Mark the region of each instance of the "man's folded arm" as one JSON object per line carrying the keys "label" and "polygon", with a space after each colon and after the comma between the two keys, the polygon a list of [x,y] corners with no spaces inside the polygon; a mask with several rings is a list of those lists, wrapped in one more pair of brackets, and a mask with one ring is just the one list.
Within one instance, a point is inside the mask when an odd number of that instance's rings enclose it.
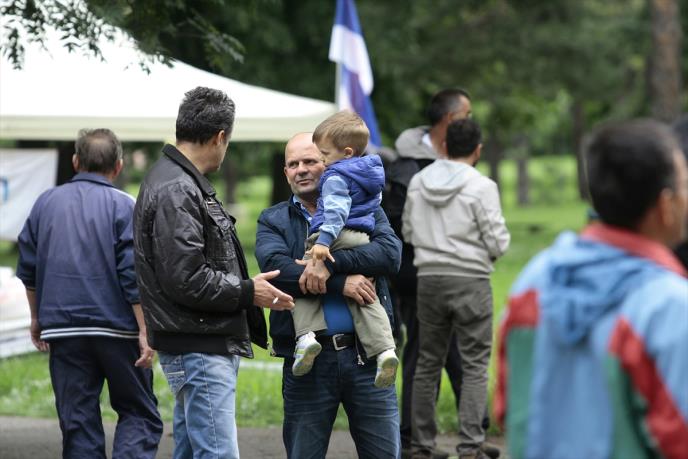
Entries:
{"label": "man's folded arm", "polygon": [[375,227],[370,237],[370,243],[350,249],[339,250],[333,253],[336,262],[325,261],[326,265],[332,274],[360,274],[373,277],[394,275],[398,272],[401,260],[401,242],[395,234],[381,208],[378,208],[375,213]]}
{"label": "man's folded arm", "polygon": [[[296,298],[305,296],[299,286],[299,280],[305,267],[296,263],[291,251],[285,239],[282,231],[270,223],[263,212],[258,219],[255,250],[255,255],[261,272],[266,272],[274,270],[280,270],[280,275],[270,281],[275,287]],[[331,275],[326,284],[327,292],[338,293],[342,294],[346,275],[342,274]]]}

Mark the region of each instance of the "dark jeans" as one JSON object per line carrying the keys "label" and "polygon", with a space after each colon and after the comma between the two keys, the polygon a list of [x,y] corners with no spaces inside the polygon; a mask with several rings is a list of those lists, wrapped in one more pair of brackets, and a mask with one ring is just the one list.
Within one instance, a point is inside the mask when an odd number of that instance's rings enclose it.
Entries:
{"label": "dark jeans", "polygon": [[[400,429],[402,448],[410,448],[411,438],[411,402],[413,387],[413,380],[416,369],[419,354],[418,335],[417,300],[415,291],[411,294],[397,295],[398,313],[406,328],[406,340],[403,347],[402,360],[403,365],[402,376],[401,421]],[[458,414],[461,395],[461,388],[462,372],[460,355],[457,344],[450,347],[445,363],[444,369],[447,373],[455,398],[456,408]],[[487,432],[490,424],[489,413],[486,406],[485,415],[482,422],[483,427]],[[451,342],[456,343],[456,335],[452,334]],[[438,384],[438,397],[439,395],[439,382]]]}
{"label": "dark jeans", "polygon": [[348,417],[350,433],[354,441],[358,458],[400,458],[399,421],[395,387],[375,388],[374,383],[376,368],[375,360],[368,360],[364,366],[357,365],[357,353],[354,347],[336,351],[325,346],[308,374],[298,377],[292,375],[293,358],[285,358],[283,373],[284,422],[283,427],[283,438],[288,458],[301,459],[314,459],[325,458],[333,425],[336,418],[339,405],[343,405]]}
{"label": "dark jeans", "polygon": [[157,408],[157,400],[153,392],[153,370],[134,367],[134,363],[139,357],[138,340],[101,337],[76,337],[52,340],[50,344],[50,372],[63,439],[63,458],[105,458],[105,442],[99,400],[104,381],[108,382],[111,406],[119,415],[114,437],[112,459],[155,458],[163,427]]}

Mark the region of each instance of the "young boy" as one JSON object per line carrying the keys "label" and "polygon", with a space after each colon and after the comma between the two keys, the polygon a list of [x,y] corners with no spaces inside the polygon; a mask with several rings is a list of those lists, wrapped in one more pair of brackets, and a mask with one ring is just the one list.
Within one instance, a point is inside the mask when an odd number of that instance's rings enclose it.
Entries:
{"label": "young boy", "polygon": [[[384,172],[381,160],[378,155],[362,156],[369,140],[369,130],[361,118],[352,112],[343,111],[330,116],[317,127],[313,135],[313,141],[321,152],[327,168],[319,182],[320,194],[316,212],[312,220],[304,258],[322,261],[326,259],[335,260],[329,252],[354,247],[368,243],[375,222],[373,214],[380,202],[384,181]],[[376,387],[387,387],[394,383],[398,361],[394,351],[395,345],[388,317],[379,300],[367,305],[359,305],[352,300],[347,299],[357,336],[368,357],[377,357]],[[295,376],[301,376],[309,372],[322,347],[315,338],[315,333],[327,329],[320,297],[297,299],[293,314],[297,343],[292,371]]]}

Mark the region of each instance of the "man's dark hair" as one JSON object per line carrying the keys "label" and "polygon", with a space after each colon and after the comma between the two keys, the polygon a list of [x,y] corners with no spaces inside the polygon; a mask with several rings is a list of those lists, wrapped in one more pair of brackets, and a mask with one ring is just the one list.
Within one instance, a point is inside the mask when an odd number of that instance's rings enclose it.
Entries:
{"label": "man's dark hair", "polygon": [[235,112],[235,104],[223,91],[204,87],[198,87],[186,93],[184,98],[180,105],[176,123],[176,140],[202,144],[207,142],[220,131],[224,130],[228,139],[233,128]]}
{"label": "man's dark hair", "polygon": [[586,169],[588,185],[593,206],[604,223],[629,229],[635,229],[645,214],[656,202],[663,189],[675,189],[674,151],[680,150],[678,144],[669,127],[656,121],[640,119],[601,127],[594,135],[586,152]]}
{"label": "man's dark hair", "polygon": [[439,123],[446,114],[456,111],[459,109],[461,102],[461,96],[462,96],[469,100],[471,99],[468,92],[460,88],[451,88],[441,90],[432,97],[428,106],[427,113],[428,119],[431,125],[434,126]]}
{"label": "man's dark hair", "polygon": [[101,128],[99,129],[83,129],[79,131],[78,137],[75,143],[75,150],[79,163],[79,169],[86,172],[107,173],[114,171],[118,160],[122,159],[122,147],[120,142],[114,133],[110,129]]}
{"label": "man's dark hair", "polygon": [[451,158],[460,158],[470,156],[481,143],[481,130],[477,122],[470,119],[452,121],[447,128],[446,139],[447,155]]}

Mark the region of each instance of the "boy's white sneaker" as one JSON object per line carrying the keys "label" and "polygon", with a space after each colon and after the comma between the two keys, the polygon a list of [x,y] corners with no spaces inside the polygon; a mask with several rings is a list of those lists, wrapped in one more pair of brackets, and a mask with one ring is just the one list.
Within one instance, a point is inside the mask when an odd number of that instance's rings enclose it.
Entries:
{"label": "boy's white sneaker", "polygon": [[377,370],[374,383],[375,387],[382,388],[390,386],[395,383],[396,377],[396,373],[399,363],[399,361],[393,349],[385,350],[377,356]]}
{"label": "boy's white sneaker", "polygon": [[315,339],[315,335],[313,332],[309,332],[299,337],[296,344],[295,355],[294,353],[295,360],[292,367],[292,372],[294,376],[302,376],[306,374],[311,370],[314,360],[321,351],[323,346]]}

